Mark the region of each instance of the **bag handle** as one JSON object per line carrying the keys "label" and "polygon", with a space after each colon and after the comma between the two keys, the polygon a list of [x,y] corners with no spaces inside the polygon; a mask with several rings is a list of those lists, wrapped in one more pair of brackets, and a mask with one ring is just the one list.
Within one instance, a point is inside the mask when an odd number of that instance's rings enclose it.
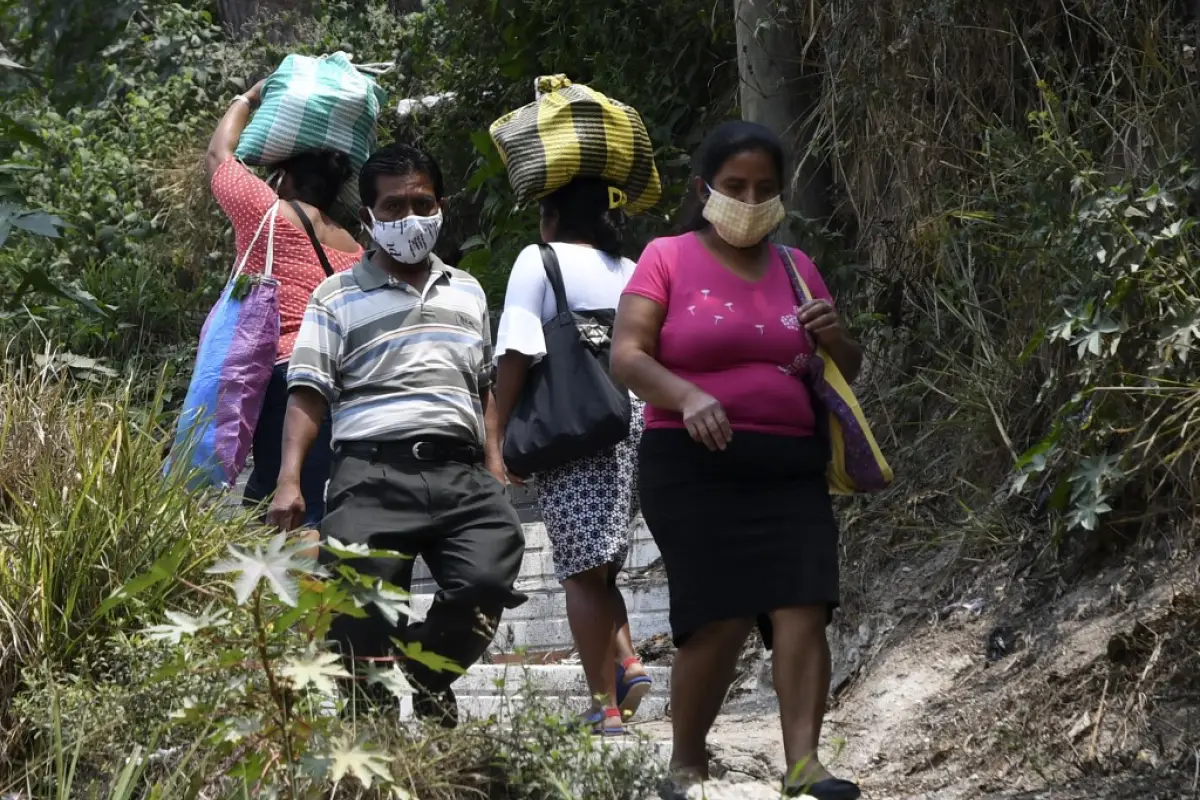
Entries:
{"label": "bag handle", "polygon": [[[783,246],[776,245],[776,249],[785,263],[788,276],[799,304],[802,306],[812,300],[811,292],[799,271],[798,266],[790,249]],[[815,338],[804,326],[800,325],[811,347],[814,354],[818,351],[818,344]]]}
{"label": "bag handle", "polygon": [[311,221],[300,205],[297,201],[291,200],[289,204],[299,217],[323,269],[325,273],[326,277],[332,277],[334,273],[323,247],[317,238]]}
{"label": "bag handle", "polygon": [[558,315],[566,314],[570,311],[566,296],[565,288],[557,255],[551,246],[547,244],[539,244],[544,269],[555,295],[557,312]]}
{"label": "bag handle", "polygon": [[279,201],[276,201],[267,211],[240,260],[236,262],[227,280],[227,284],[241,274],[256,243],[264,228],[270,223],[268,235],[268,249],[264,277],[270,277],[273,263],[274,219],[278,211]]}

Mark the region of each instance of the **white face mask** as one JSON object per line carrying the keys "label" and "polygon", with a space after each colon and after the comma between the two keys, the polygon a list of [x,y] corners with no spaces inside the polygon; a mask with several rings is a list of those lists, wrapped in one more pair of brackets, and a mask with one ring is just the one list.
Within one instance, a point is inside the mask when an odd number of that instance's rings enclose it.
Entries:
{"label": "white face mask", "polygon": [[703,210],[703,217],[710,222],[718,236],[733,247],[740,248],[753,247],[765,239],[786,217],[786,211],[779,196],[758,204],[749,204],[728,196],[718,193],[708,187],[710,194]]}
{"label": "white face mask", "polygon": [[397,261],[407,264],[416,264],[422,262],[433,249],[438,239],[443,220],[440,209],[434,216],[422,216],[412,215],[392,222],[382,222],[375,219],[374,214],[368,209],[373,225],[371,235],[375,242]]}

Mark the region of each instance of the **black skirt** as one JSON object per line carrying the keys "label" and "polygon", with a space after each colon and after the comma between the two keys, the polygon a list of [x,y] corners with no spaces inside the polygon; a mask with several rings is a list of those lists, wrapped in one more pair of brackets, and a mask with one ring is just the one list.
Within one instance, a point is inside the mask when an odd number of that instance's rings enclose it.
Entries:
{"label": "black skirt", "polygon": [[711,452],[682,429],[651,429],[644,432],[639,451],[639,488],[645,521],[662,555],[669,586],[671,628],[675,644],[680,647],[691,633],[713,622],[739,618],[756,618],[768,649],[773,645],[768,612],[787,607],[825,605],[830,619],[839,602],[838,530],[826,481],[826,450],[818,439],[736,431],[726,451]]}

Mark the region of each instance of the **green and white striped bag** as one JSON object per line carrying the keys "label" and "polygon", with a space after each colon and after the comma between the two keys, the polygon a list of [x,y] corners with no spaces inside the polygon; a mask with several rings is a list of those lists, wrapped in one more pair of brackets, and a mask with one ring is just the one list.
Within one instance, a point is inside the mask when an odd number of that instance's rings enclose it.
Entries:
{"label": "green and white striped bag", "polygon": [[[346,154],[356,175],[368,158],[377,140],[376,122],[387,95],[373,78],[362,73],[342,51],[319,57],[290,54],[264,84],[261,104],[242,133],[236,152],[237,157],[248,165],[271,166],[304,152],[334,151]],[[346,186],[357,205],[357,186],[352,178]],[[344,190],[343,201],[351,199]]]}

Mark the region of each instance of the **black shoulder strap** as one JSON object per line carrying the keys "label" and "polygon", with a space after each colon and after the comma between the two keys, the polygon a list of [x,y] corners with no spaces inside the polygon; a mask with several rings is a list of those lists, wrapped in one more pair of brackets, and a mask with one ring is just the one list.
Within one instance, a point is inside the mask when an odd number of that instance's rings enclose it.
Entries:
{"label": "black shoulder strap", "polygon": [[555,294],[557,311],[558,315],[569,313],[569,307],[566,296],[565,287],[558,259],[552,247],[546,244],[540,244],[540,250],[545,271]]}
{"label": "black shoulder strap", "polygon": [[312,224],[310,220],[299,203],[293,200],[288,202],[299,217],[327,277],[331,277],[334,273],[323,247],[317,238]]}

